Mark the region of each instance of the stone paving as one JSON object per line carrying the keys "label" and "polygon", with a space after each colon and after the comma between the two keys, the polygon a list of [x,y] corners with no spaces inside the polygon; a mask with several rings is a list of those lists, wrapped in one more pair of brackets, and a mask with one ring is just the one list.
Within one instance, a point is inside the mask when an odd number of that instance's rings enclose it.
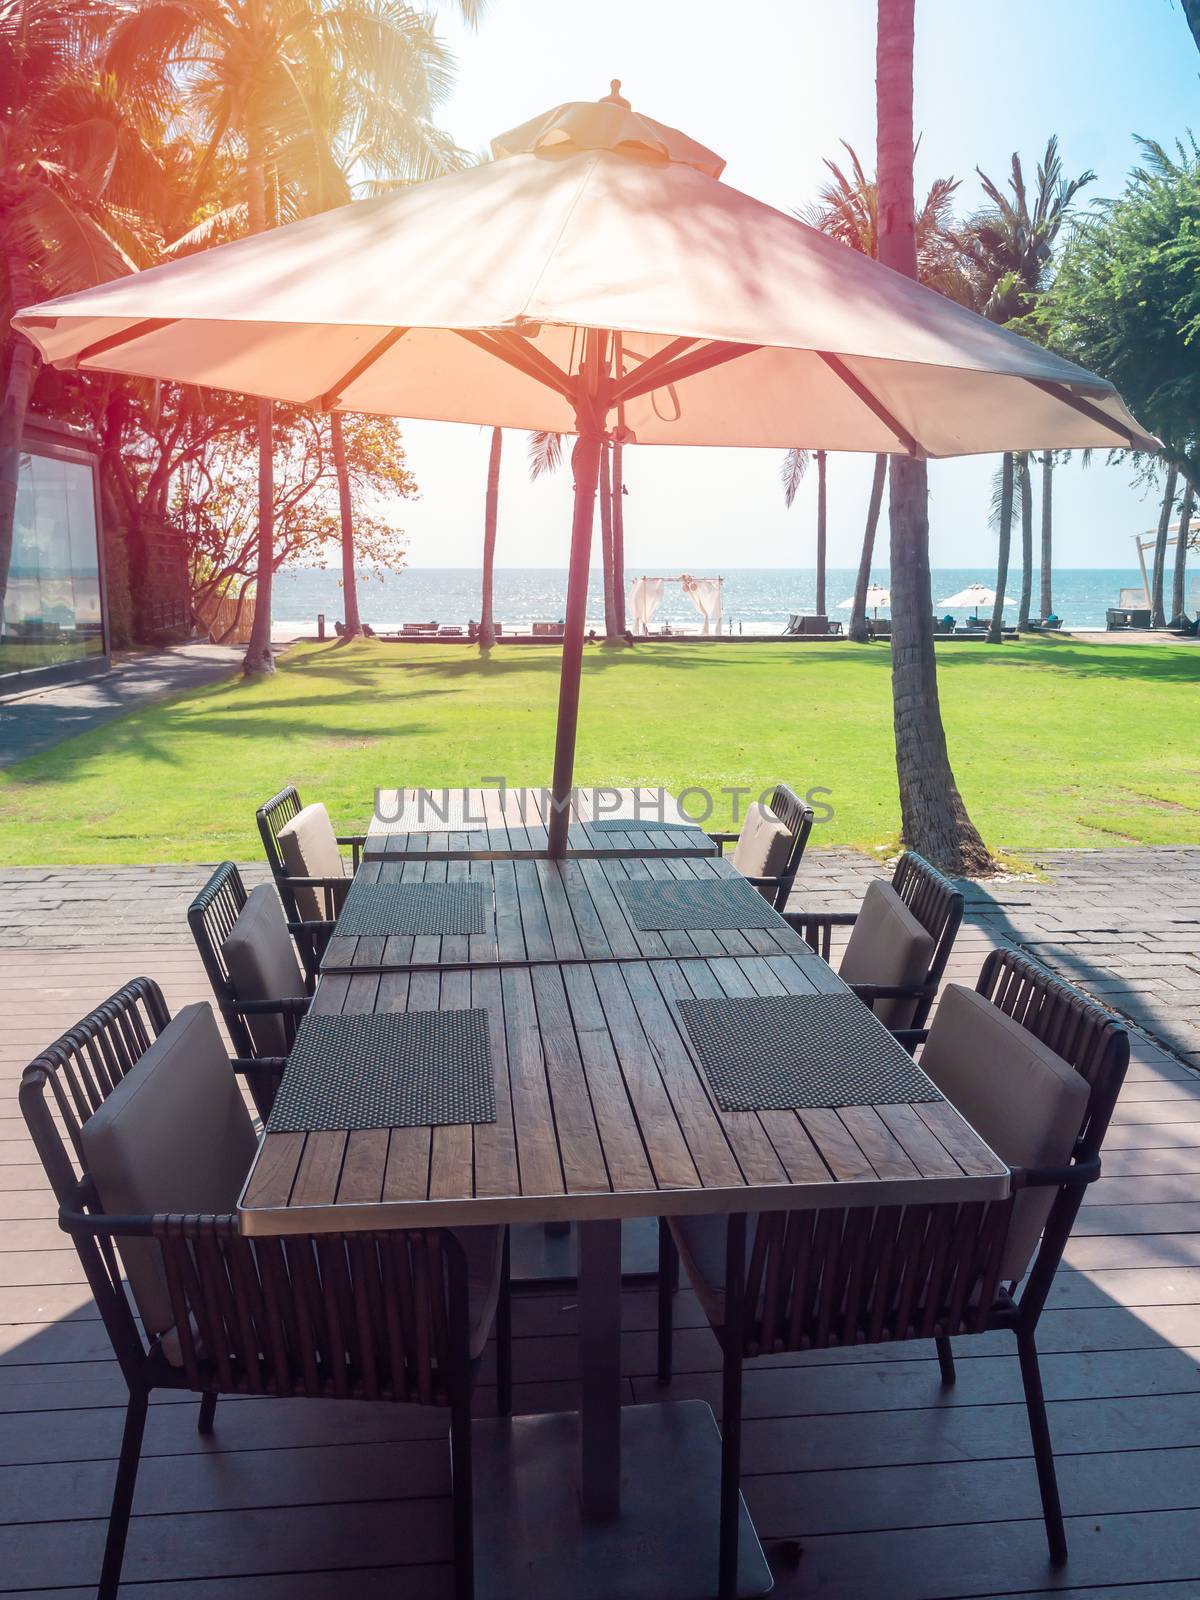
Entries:
{"label": "stone paving", "polygon": [[194,643],[116,660],[108,673],[35,689],[18,690],[0,700],[0,766],[11,765],[141,707],[230,676],[238,669],[244,654],[243,647]]}
{"label": "stone paving", "polygon": [[[1032,857],[1042,877],[1007,877],[967,886],[967,922],[990,941],[1018,944],[1128,1018],[1192,1066],[1200,1068],[1200,850],[1200,846],[1035,852]],[[17,868],[0,871],[0,949],[59,949],[190,944],[184,912],[212,866],[191,864],[141,867]],[[889,870],[886,865],[852,849],[809,851],[792,902],[813,909],[852,909],[858,905],[871,878]],[[248,883],[263,881],[267,871],[260,862],[241,868]],[[957,959],[955,977],[969,976]]]}

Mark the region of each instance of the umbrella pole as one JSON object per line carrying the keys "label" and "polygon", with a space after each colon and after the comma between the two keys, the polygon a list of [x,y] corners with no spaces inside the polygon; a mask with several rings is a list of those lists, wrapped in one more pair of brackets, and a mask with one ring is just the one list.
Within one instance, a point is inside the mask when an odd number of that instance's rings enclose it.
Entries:
{"label": "umbrella pole", "polygon": [[549,821],[549,857],[562,858],[566,852],[571,800],[594,507],[598,483],[602,441],[598,431],[580,432],[573,456],[575,494],[560,685],[551,807]]}

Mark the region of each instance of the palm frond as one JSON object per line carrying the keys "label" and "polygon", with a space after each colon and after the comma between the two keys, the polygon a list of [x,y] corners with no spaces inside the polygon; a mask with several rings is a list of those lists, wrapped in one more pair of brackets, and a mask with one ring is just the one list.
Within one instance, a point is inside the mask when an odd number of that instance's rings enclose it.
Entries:
{"label": "palm frond", "polygon": [[791,507],[811,460],[811,454],[808,450],[799,448],[787,449],[780,468],[780,474],[786,508]]}
{"label": "palm frond", "polygon": [[544,430],[529,433],[528,440],[530,477],[533,482],[543,475],[555,472],[561,464],[563,443],[561,433]]}

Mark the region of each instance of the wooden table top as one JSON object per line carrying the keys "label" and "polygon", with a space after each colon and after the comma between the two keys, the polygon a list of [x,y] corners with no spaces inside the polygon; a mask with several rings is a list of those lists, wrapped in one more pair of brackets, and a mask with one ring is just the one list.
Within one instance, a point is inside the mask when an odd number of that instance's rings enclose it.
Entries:
{"label": "wooden table top", "polygon": [[480,1223],[995,1199],[1008,1194],[1009,1172],[947,1102],[827,1110],[728,1112],[718,1108],[673,1002],[687,996],[844,992],[840,979],[811,951],[800,955],[563,964],[322,977],[313,1008],[328,1013],[485,1008],[496,1075],[497,1120],[490,1124],[265,1135],[238,1208],[243,1232],[256,1235]]}
{"label": "wooden table top", "polygon": [[363,860],[355,882],[482,883],[487,888],[486,931],[480,934],[385,937],[340,935],[335,931],[323,958],[324,972],[387,968],[576,961],[697,956],[803,954],[809,947],[763,900],[774,925],[768,928],[646,931],[634,927],[620,884],[635,881],[744,881],[729,861],[718,858],[657,857],[635,859],[541,859],[435,861]]}
{"label": "wooden table top", "polygon": [[[547,855],[550,799],[546,788],[458,788],[432,790],[378,789],[363,851],[364,857],[402,860],[517,859]],[[663,789],[598,788],[576,790],[568,836],[568,851],[572,857],[611,858],[652,855],[686,857],[709,856],[717,851],[702,826],[689,823],[673,796]],[[629,830],[594,829],[593,821],[629,819]],[[678,822],[678,828],[638,828],[637,822]]]}

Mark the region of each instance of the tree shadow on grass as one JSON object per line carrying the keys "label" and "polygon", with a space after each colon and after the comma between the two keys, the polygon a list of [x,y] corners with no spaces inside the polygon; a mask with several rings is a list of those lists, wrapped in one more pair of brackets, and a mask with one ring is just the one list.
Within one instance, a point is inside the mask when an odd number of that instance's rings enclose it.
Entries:
{"label": "tree shadow on grass", "polygon": [[1200,684],[1200,648],[1185,645],[1175,648],[1158,644],[1146,646],[1084,644],[1067,639],[1055,641],[1040,639],[1036,644],[1023,640],[999,646],[982,645],[968,641],[937,650],[938,671],[952,676],[966,669],[998,666],[1030,670],[1049,670],[1061,676],[1083,679],[1113,679]]}

